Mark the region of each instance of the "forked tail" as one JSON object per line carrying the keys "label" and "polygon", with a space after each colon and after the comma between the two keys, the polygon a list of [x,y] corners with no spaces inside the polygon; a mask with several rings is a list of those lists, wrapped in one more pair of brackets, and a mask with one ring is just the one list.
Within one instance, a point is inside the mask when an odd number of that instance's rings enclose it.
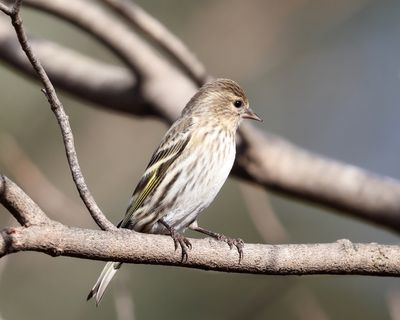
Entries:
{"label": "forked tail", "polygon": [[87,298],[87,300],[91,299],[94,295],[95,298],[96,304],[98,306],[101,300],[108,285],[117,271],[121,267],[122,263],[118,262],[108,262],[103,269],[99,277],[94,286],[90,292]]}

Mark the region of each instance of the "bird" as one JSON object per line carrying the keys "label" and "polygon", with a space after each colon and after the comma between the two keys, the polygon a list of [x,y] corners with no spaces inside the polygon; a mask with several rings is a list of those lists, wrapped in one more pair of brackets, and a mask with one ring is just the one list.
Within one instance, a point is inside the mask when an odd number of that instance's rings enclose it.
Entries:
{"label": "bird", "polygon": [[[187,229],[197,231],[227,243],[231,249],[235,245],[239,253],[239,264],[243,254],[243,241],[239,239],[231,239],[221,234],[200,227],[197,221],[200,213],[211,204],[228,177],[234,163],[236,152],[236,132],[243,119],[263,120],[249,107],[249,102],[244,91],[234,80],[219,78],[204,84],[190,100],[183,109],[180,116],[172,125],[153,154],[142,177],[135,188],[124,217],[117,226],[145,233],[170,235],[174,241],[175,251],[180,246],[182,253],[182,262],[188,260],[188,250],[192,247],[190,241],[181,234]],[[94,298],[98,306],[109,283],[122,264],[121,262],[108,262],[104,268],[88,296],[87,300]]]}

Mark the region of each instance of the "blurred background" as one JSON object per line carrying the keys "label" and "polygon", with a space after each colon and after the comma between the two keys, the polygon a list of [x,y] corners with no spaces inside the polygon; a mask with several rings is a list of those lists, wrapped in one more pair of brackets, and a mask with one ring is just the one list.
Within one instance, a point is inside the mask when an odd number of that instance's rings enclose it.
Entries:
{"label": "blurred background", "polygon": [[[259,128],[278,134],[307,149],[400,180],[400,89],[400,2],[395,0],[320,0],[184,1],[139,0],[139,4],[181,38],[205,65],[210,74],[235,79],[245,88],[253,108],[264,120]],[[398,279],[354,276],[329,276],[283,277],[228,274],[178,268],[138,265],[124,265],[98,309],[85,299],[104,263],[61,257],[55,259],[39,253],[19,253],[0,260],[0,318],[5,320],[22,319],[131,319],[134,313],[136,319],[340,319],[400,319],[400,283]],[[37,84],[17,73],[0,60],[0,170],[18,182],[51,217],[69,225],[97,228],[79,199],[68,170],[58,126]],[[272,243],[306,243],[331,242],[345,237],[355,242],[399,243],[399,238],[390,232],[326,210],[257,189],[229,179],[219,196],[199,221],[205,227],[249,242]],[[59,91],[73,128],[79,158],[87,182],[99,205],[114,223],[123,215],[132,190],[143,171],[151,154],[167,128],[158,121],[98,110]],[[76,29],[56,19],[29,9],[23,9],[24,20],[30,33],[65,45],[107,62],[120,63],[106,49]],[[0,207],[0,226],[15,224],[8,212]]]}

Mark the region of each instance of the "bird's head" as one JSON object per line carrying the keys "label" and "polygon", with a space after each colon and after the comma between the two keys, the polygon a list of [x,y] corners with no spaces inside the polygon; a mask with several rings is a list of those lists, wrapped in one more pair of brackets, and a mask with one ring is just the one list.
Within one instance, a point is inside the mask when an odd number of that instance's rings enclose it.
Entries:
{"label": "bird's head", "polygon": [[190,113],[194,115],[195,117],[207,122],[216,122],[231,129],[236,129],[240,123],[244,118],[262,121],[260,117],[250,108],[248,100],[242,88],[237,83],[232,80],[226,79],[217,79],[203,85],[190,101],[184,110],[184,114]]}

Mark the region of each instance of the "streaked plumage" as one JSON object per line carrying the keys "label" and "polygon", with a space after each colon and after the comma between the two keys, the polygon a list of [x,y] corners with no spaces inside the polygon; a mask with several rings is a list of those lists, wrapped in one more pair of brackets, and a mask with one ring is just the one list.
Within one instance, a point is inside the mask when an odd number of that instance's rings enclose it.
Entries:
{"label": "streaked plumage", "polygon": [[[198,215],[212,202],[227,178],[234,162],[236,146],[235,135],[242,118],[260,119],[249,107],[248,101],[242,89],[234,81],[226,79],[218,79],[204,85],[192,98],[183,110],[181,115],[171,127],[154,153],[142,177],[134,191],[125,216],[118,226],[140,232],[160,234],[171,234],[175,242],[181,246],[183,260],[187,257],[186,248],[190,246],[190,242],[179,234],[189,227],[199,231],[226,241],[231,246],[235,243],[241,255],[239,244],[218,234],[208,231],[197,226]],[[108,262],[88,297],[94,296],[98,305],[109,282],[122,264],[117,262]]]}

